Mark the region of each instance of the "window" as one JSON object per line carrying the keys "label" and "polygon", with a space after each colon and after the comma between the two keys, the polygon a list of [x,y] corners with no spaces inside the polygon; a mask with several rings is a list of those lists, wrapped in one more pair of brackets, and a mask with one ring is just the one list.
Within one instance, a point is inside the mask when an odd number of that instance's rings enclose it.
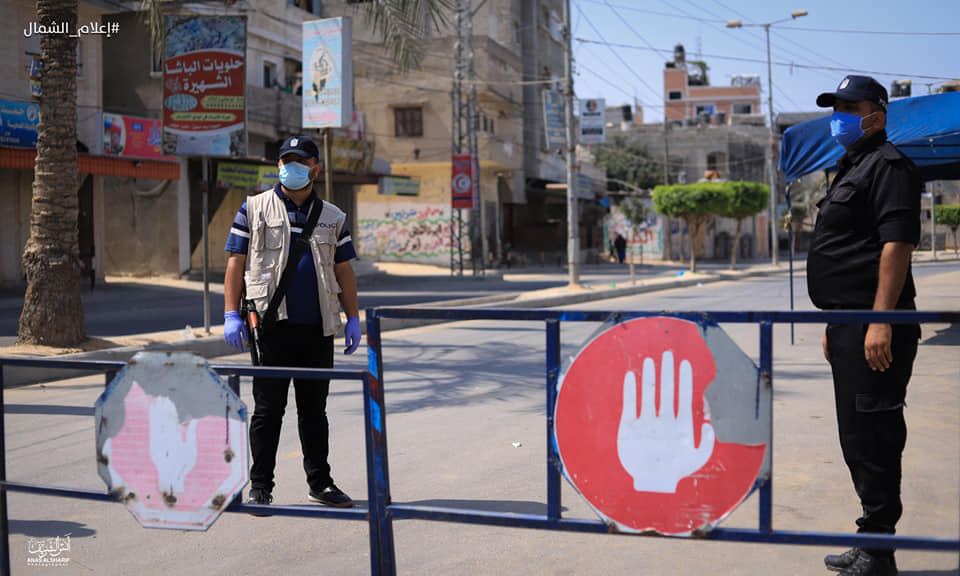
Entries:
{"label": "window", "polygon": [[321,14],[320,7],[320,0],[287,0],[288,5],[295,6],[315,15],[320,16]]}
{"label": "window", "polygon": [[513,21],[513,35],[512,40],[514,44],[521,44],[521,32],[520,25],[518,21]]}
{"label": "window", "polygon": [[732,106],[732,114],[742,114],[747,115],[752,114],[752,103],[734,103]]}
{"label": "window", "polygon": [[696,105],[695,110],[695,115],[699,117],[699,116],[704,115],[712,116],[715,111],[715,105]]}
{"label": "window", "polygon": [[150,76],[163,75],[162,53],[157,48],[154,42],[151,39],[150,43],[151,61]]}
{"label": "window", "polygon": [[395,120],[395,137],[423,137],[422,107],[405,107],[403,108],[397,108],[394,110]]}
{"label": "window", "polygon": [[672,90],[668,92],[668,99],[671,100],[681,100],[683,96],[682,91],[678,90]]}
{"label": "window", "polygon": [[277,84],[277,66],[274,62],[264,61],[263,64],[263,88],[271,88]]}

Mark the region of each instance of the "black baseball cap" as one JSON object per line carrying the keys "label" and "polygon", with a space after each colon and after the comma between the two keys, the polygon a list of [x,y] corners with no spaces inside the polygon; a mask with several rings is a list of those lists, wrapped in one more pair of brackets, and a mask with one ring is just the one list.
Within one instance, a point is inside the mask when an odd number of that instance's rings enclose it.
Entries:
{"label": "black baseball cap", "polygon": [[295,154],[306,159],[311,158],[319,159],[319,151],[317,146],[309,136],[292,136],[285,140],[279,151],[279,158],[289,154]]}
{"label": "black baseball cap", "polygon": [[868,76],[848,75],[841,82],[835,92],[822,93],[817,97],[816,104],[821,107],[833,107],[837,99],[852,102],[859,101],[868,101],[876,103],[886,110],[888,102],[887,90],[873,78]]}

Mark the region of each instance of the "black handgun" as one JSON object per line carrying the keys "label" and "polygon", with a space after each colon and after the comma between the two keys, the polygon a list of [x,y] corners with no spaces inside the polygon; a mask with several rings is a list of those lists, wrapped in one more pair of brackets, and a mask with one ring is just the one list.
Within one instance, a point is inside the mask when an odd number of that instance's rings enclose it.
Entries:
{"label": "black handgun", "polygon": [[245,294],[242,300],[241,313],[249,338],[249,345],[252,365],[260,365],[263,357],[262,325],[259,313],[253,300],[246,299]]}

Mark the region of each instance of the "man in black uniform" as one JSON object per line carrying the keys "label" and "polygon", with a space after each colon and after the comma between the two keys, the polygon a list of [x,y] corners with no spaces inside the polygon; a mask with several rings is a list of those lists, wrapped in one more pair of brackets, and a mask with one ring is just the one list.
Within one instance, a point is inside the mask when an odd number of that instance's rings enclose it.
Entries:
{"label": "man in black uniform", "polygon": [[[821,201],[807,263],[808,292],[813,303],[820,309],[913,310],[916,293],[910,266],[912,249],[921,237],[920,208],[921,182],[911,161],[886,140],[887,91],[871,77],[847,75],[835,92],[821,94],[816,101],[820,107],[834,107],[830,133],[847,151],[838,164],[838,172],[825,198]],[[841,448],[862,507],[858,533],[893,533],[902,512],[900,496],[901,458],[907,436],[903,412],[905,395],[920,335],[918,324],[829,324],[823,339],[824,354],[832,369]],[[897,570],[892,550],[854,549],[824,558],[827,568],[848,575],[896,575]]]}

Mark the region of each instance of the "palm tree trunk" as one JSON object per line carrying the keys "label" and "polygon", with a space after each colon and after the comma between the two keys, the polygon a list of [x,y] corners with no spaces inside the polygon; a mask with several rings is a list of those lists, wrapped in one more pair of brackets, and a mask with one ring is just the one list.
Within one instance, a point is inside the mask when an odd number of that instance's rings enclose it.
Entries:
{"label": "palm tree trunk", "polygon": [[[79,344],[84,339],[78,235],[76,75],[76,39],[66,35],[41,35],[42,85],[36,162],[31,213],[31,230],[22,259],[27,278],[27,287],[19,328],[19,343],[67,346]],[[78,0],[37,0],[38,20],[41,25],[66,22],[76,30]]]}
{"label": "palm tree trunk", "polygon": [[742,232],[742,219],[738,217],[736,231],[735,240],[732,248],[730,269],[731,271],[735,270],[736,261],[736,257],[741,236]]}

